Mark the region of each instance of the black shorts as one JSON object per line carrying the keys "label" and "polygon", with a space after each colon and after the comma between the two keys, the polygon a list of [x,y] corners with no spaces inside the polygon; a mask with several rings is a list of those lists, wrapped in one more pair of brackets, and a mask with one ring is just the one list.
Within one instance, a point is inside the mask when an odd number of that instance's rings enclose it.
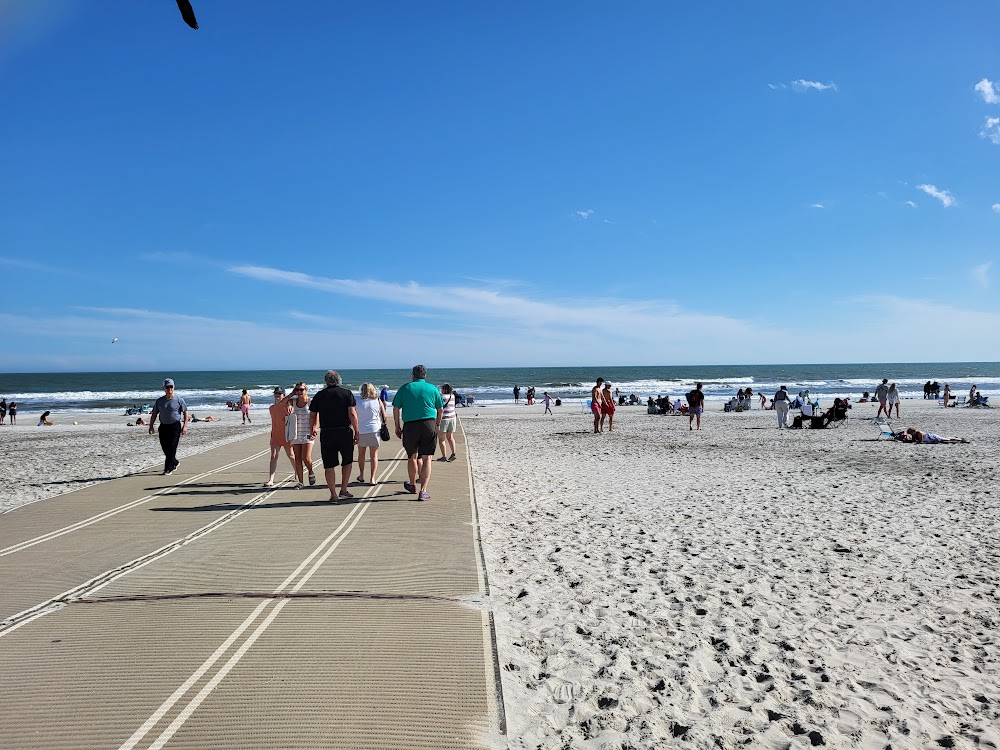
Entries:
{"label": "black shorts", "polygon": [[430,456],[435,454],[437,447],[436,443],[438,434],[436,419],[417,420],[404,422],[402,432],[402,444],[409,458],[415,454],[419,457]]}
{"label": "black shorts", "polygon": [[320,433],[321,455],[324,467],[328,468],[351,465],[354,460],[354,439],[353,430],[349,427],[343,428],[322,428]]}

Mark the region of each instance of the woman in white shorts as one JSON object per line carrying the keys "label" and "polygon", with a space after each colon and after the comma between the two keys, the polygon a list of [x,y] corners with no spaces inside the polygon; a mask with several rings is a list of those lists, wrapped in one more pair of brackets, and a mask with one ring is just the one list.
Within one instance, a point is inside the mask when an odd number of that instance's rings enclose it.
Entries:
{"label": "woman in white shorts", "polygon": [[357,402],[356,408],[359,432],[358,437],[358,457],[357,461],[359,469],[358,481],[364,483],[365,460],[366,450],[370,450],[370,472],[369,477],[371,486],[375,484],[378,462],[378,450],[380,443],[379,431],[386,420],[386,413],[383,401],[379,399],[374,385],[366,382],[361,387],[361,400]]}
{"label": "woman in white shorts", "polygon": [[892,383],[889,388],[887,398],[888,411],[887,416],[891,415],[892,410],[894,405],[896,412],[896,418],[900,418],[900,403],[901,397],[896,384]]}
{"label": "woman in white shorts", "polygon": [[[443,407],[442,421],[438,432],[439,444],[442,454],[438,461],[454,461],[456,457],[456,449],[454,435],[456,427],[455,396],[453,389],[449,384],[445,383],[441,387]],[[450,453],[447,451],[450,446]]]}
{"label": "woman in white shorts", "polygon": [[308,480],[310,485],[316,485],[316,478],[313,467],[312,454],[314,440],[310,438],[311,433],[308,388],[304,382],[299,382],[294,386],[291,402],[295,423],[295,432],[290,441],[292,447],[297,483],[296,489],[300,489],[304,487],[305,476],[303,466],[308,470]]}

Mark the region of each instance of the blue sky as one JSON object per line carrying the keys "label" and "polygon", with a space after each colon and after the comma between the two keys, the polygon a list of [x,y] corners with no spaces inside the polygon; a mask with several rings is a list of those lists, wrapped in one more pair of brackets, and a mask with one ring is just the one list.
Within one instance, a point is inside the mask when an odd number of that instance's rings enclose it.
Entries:
{"label": "blue sky", "polygon": [[4,371],[403,366],[420,359],[436,366],[570,365],[995,360],[1000,317],[996,288],[1000,215],[1000,53],[994,41],[1000,10],[988,4],[713,5],[648,2],[505,3],[326,1],[193,0],[201,30],[186,28],[172,0],[9,0],[0,4],[0,279]]}

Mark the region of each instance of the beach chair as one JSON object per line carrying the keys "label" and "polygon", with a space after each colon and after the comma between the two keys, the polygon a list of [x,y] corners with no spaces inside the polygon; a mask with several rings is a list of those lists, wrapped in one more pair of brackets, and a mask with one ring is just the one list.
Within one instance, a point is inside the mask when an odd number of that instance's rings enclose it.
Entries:
{"label": "beach chair", "polygon": [[880,432],[877,440],[880,440],[884,437],[894,440],[895,434],[890,425],[886,422],[874,421],[875,426],[879,428]]}
{"label": "beach chair", "polygon": [[967,401],[967,396],[961,396],[956,399],[955,407],[962,407],[966,405]]}
{"label": "beach chair", "polygon": [[590,413],[591,409],[592,399],[588,399],[581,402],[581,413]]}

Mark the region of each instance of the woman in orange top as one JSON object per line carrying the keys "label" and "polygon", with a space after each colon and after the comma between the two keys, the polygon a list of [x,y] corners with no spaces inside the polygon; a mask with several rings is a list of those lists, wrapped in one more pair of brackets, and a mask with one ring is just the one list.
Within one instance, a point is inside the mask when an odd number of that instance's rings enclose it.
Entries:
{"label": "woman in orange top", "polygon": [[274,486],[275,474],[280,453],[283,448],[291,464],[294,472],[295,465],[290,444],[286,437],[285,421],[287,416],[293,412],[289,397],[286,396],[283,388],[277,386],[274,390],[274,403],[269,407],[269,411],[271,420],[269,477],[264,486],[270,487]]}

